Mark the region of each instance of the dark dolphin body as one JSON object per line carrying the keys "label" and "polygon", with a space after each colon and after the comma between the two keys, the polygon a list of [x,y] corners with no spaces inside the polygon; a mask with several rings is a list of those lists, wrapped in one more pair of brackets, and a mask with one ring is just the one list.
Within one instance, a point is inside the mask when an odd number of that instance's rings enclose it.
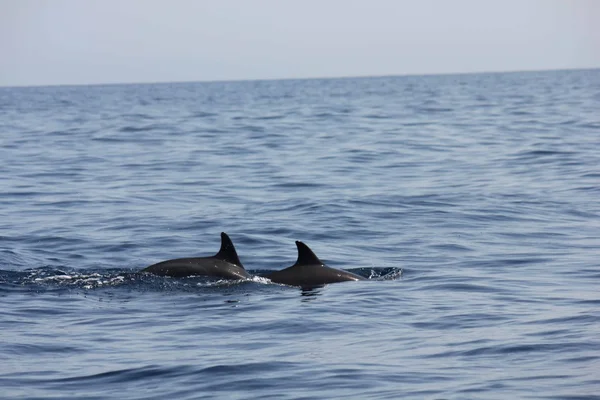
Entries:
{"label": "dark dolphin body", "polygon": [[312,251],[309,247],[302,242],[296,241],[298,249],[298,258],[296,263],[292,266],[282,270],[271,273],[264,276],[273,282],[288,285],[306,287],[313,287],[336,282],[365,280],[364,277],[342,270],[332,268],[324,264]]}
{"label": "dark dolphin body", "polygon": [[183,258],[164,261],[150,266],[141,271],[157,275],[176,277],[199,276],[210,276],[227,279],[242,279],[250,277],[240,261],[234,246],[228,235],[223,232],[221,235],[221,247],[219,251],[216,255],[209,257]]}

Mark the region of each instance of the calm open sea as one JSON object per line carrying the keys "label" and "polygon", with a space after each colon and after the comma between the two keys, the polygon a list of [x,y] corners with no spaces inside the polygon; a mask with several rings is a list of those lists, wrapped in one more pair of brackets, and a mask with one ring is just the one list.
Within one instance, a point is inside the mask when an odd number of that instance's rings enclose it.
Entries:
{"label": "calm open sea", "polygon": [[[333,79],[58,87],[0,88],[0,397],[8,399],[251,399],[349,399],[598,399],[600,391],[600,70]],[[221,282],[198,278],[174,279],[137,274],[142,267],[170,258],[213,255],[218,250],[220,231],[229,233],[246,268],[253,272],[285,268],[296,261],[295,239],[305,241],[327,264],[374,278],[366,281],[339,283],[308,291],[261,281]]]}

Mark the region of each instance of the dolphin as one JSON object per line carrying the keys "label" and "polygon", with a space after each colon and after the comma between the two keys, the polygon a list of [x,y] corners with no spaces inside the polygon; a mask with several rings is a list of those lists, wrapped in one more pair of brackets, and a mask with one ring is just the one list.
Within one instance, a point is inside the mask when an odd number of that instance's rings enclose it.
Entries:
{"label": "dolphin", "polygon": [[324,264],[313,252],[307,245],[299,241],[295,241],[298,251],[298,258],[296,262],[293,266],[266,275],[272,282],[294,286],[309,287],[321,286],[325,284],[339,282],[365,280],[366,278],[347,271],[332,268]]}
{"label": "dolphin", "polygon": [[250,274],[246,271],[240,261],[232,241],[226,233],[221,232],[221,247],[219,251],[216,255],[208,257],[184,258],[168,260],[154,264],[141,271],[157,275],[176,277],[199,276],[210,276],[228,279],[246,279],[250,278]]}

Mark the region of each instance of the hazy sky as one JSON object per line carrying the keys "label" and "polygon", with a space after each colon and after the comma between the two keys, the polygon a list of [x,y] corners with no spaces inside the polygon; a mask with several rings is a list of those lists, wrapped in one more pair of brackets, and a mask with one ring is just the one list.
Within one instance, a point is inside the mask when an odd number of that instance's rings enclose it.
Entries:
{"label": "hazy sky", "polygon": [[409,74],[600,67],[600,0],[219,0],[0,0],[0,86],[59,84],[254,79]]}

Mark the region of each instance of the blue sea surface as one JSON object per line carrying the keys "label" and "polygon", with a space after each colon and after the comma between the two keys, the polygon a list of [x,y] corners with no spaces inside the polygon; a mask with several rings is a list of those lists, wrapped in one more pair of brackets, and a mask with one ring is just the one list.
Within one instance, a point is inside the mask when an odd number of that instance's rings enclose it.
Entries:
{"label": "blue sea surface", "polygon": [[[600,399],[600,70],[330,79],[122,85],[0,88],[0,398],[12,399],[422,399]],[[138,273],[145,266],[171,258],[212,255],[218,251],[221,231],[229,233],[246,268],[253,274],[289,267],[296,259],[295,239],[303,241],[327,264],[369,277],[366,281],[337,283],[310,290],[274,284],[261,277],[246,281],[225,281],[196,277],[178,279]]]}

